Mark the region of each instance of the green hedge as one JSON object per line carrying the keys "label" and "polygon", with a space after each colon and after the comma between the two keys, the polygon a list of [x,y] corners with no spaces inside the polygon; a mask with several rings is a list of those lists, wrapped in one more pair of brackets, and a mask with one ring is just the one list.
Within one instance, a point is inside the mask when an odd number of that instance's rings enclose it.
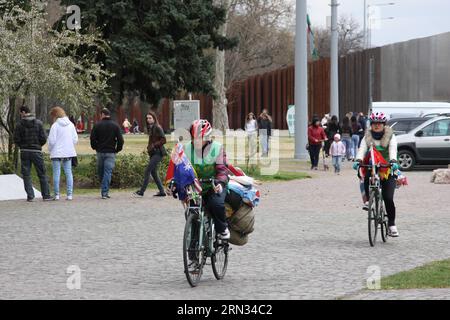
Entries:
{"label": "green hedge", "polygon": [[[116,188],[121,188],[140,187],[143,181],[145,170],[149,161],[149,155],[145,152],[139,155],[127,154],[120,154],[116,157],[116,161],[111,183],[111,187]],[[86,177],[90,178],[92,188],[93,187],[100,187],[100,182],[97,174],[96,165],[96,156],[91,156],[90,159],[86,174],[81,174],[80,177]],[[167,155],[163,159],[159,166],[159,175],[162,181],[165,177],[170,159]],[[80,167],[84,159],[80,159]],[[77,174],[74,171],[74,176]],[[170,150],[168,150],[168,151],[170,155]]]}

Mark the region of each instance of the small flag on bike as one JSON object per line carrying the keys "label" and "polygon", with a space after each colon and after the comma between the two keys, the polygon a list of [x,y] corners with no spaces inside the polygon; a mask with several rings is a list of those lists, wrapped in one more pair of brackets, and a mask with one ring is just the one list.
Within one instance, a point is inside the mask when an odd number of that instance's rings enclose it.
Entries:
{"label": "small flag on bike", "polygon": [[195,171],[187,157],[184,152],[183,146],[180,142],[172,149],[171,157],[165,179],[166,184],[173,180],[175,181],[176,186],[180,200],[183,200],[184,192],[184,188],[189,185],[194,183],[196,179],[196,175]]}

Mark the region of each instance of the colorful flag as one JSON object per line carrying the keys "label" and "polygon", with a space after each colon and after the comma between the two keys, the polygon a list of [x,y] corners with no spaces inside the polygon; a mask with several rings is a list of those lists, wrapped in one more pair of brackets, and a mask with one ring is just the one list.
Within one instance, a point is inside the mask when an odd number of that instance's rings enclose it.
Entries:
{"label": "colorful flag", "polygon": [[184,200],[186,196],[185,187],[192,184],[199,185],[196,179],[196,175],[195,171],[187,157],[184,152],[183,146],[180,142],[172,149],[171,157],[165,179],[166,184],[173,180],[175,183],[177,192],[180,200]]}
{"label": "colorful flag", "polygon": [[309,15],[307,15],[308,34],[309,36],[310,43],[310,47],[311,53],[313,60],[316,60],[320,58],[316,47],[315,44],[315,36],[313,32],[311,27],[311,23]]}

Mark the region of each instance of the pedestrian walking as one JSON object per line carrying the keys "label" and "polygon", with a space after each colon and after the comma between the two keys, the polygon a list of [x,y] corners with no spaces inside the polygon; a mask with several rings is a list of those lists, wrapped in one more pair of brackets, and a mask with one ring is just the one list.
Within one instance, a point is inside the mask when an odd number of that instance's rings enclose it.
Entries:
{"label": "pedestrian walking", "polygon": [[356,116],[351,117],[352,137],[352,159],[355,159],[359,149],[360,141],[364,136],[365,133],[358,121]]}
{"label": "pedestrian walking", "polygon": [[122,125],[124,129],[125,134],[129,134],[130,132],[131,124],[128,119],[129,118],[125,118],[125,119]]}
{"label": "pedestrian walking", "polygon": [[309,150],[311,161],[311,170],[318,170],[319,157],[322,146],[322,142],[326,142],[327,138],[324,130],[321,126],[321,122],[319,118],[314,118],[311,125],[308,129]]}
{"label": "pedestrian walking", "polygon": [[348,117],[344,117],[341,129],[342,135],[341,133],[342,138],[342,142],[343,142],[346,148],[346,157],[348,161],[352,161],[353,159],[352,150],[353,146],[352,136],[353,134],[352,129],[350,124],[350,120]]}
{"label": "pedestrian walking", "polygon": [[272,127],[272,119],[267,110],[265,109],[264,109],[259,117],[258,122],[259,134],[262,151],[262,155],[263,157],[267,157],[269,152],[269,145]]}
{"label": "pedestrian walking", "polygon": [[166,140],[164,132],[162,128],[159,124],[158,120],[154,112],[149,111],[146,117],[147,126],[149,137],[147,149],[149,156],[149,162],[144,174],[144,180],[142,185],[140,189],[133,194],[134,196],[139,197],[143,197],[149,183],[150,175],[151,175],[157,186],[160,191],[154,196],[159,197],[165,197],[166,195],[158,173],[158,168],[161,161],[163,157],[167,155],[167,152],[164,146],[166,144]]}
{"label": "pedestrian walking", "polygon": [[53,184],[55,196],[55,200],[60,200],[60,184],[61,166],[62,164],[66,180],[67,200],[71,201],[73,198],[73,184],[72,159],[77,156],[75,146],[78,141],[78,136],[75,127],[61,107],[55,107],[50,110],[50,115],[54,123],[51,127],[48,139],[48,144],[53,172]]}
{"label": "pedestrian walking", "polygon": [[247,136],[248,146],[248,160],[253,159],[257,152],[257,144],[258,130],[258,126],[255,115],[253,113],[249,113],[246,118],[245,131]]}
{"label": "pedestrian walking", "polygon": [[346,155],[346,149],[344,144],[341,140],[341,135],[337,133],[334,137],[334,141],[331,145],[330,149],[330,153],[332,157],[332,163],[335,169],[335,174],[336,174],[340,175],[342,158]]}
{"label": "pedestrian walking", "polygon": [[341,128],[337,116],[332,116],[330,121],[327,125],[327,127],[325,131],[327,137],[327,141],[325,143],[325,153],[327,157],[331,154],[329,153],[331,144],[333,142],[335,134],[341,134]]}
{"label": "pedestrian walking", "polygon": [[133,121],[133,134],[140,134],[139,123],[135,118]]}
{"label": "pedestrian walking", "polygon": [[42,147],[48,141],[41,121],[35,118],[35,116],[30,113],[30,109],[26,106],[22,106],[19,111],[20,113],[21,119],[16,128],[14,134],[14,142],[20,149],[21,171],[24,183],[24,187],[27,194],[27,201],[31,202],[35,200],[35,195],[32,183],[31,174],[31,168],[34,164],[40,183],[42,196],[44,201],[50,201],[55,199],[50,194],[49,185],[45,167],[44,159],[42,151]]}
{"label": "pedestrian walking", "polygon": [[101,195],[102,199],[110,199],[109,191],[113,170],[115,166],[116,154],[122,150],[124,142],[122,134],[119,125],[111,119],[111,115],[109,110],[105,108],[101,112],[101,121],[94,125],[90,137],[91,148],[97,152],[97,170],[99,178],[101,182]]}

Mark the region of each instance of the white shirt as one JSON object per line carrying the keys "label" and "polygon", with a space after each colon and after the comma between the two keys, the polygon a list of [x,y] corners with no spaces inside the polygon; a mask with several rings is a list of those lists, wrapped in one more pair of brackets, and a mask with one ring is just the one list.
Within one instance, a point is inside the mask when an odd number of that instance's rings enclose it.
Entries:
{"label": "white shirt", "polygon": [[78,136],[75,127],[71,121],[67,117],[63,117],[58,119],[51,127],[48,139],[49,150],[51,159],[58,158],[67,158],[76,157],[76,153],[75,146],[78,141]]}
{"label": "white shirt", "polygon": [[257,124],[256,120],[253,119],[245,123],[245,129],[247,133],[255,133],[257,130]]}

